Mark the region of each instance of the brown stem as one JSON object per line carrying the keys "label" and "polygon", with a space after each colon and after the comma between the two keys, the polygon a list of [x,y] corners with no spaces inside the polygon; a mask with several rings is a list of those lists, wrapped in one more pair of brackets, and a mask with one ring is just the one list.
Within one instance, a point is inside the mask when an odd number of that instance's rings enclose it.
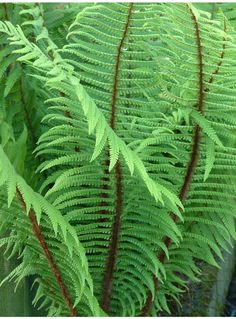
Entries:
{"label": "brown stem", "polygon": [[[215,79],[215,74],[216,76],[219,72],[221,64],[222,65],[225,52],[225,48],[226,46],[225,42],[224,42],[222,46],[222,51],[220,55],[220,61],[218,63],[216,68],[214,72],[212,72],[211,77],[209,79],[208,83],[211,84]],[[190,232],[192,227],[196,222],[195,221],[191,221],[188,225],[185,231],[186,232]],[[228,31],[227,30],[227,27],[225,19],[224,21],[224,32]],[[207,88],[206,87],[205,92],[209,92],[209,89]],[[223,41],[227,41],[226,40],[226,39],[224,36]],[[175,274],[178,276],[178,273]]]}
{"label": "brown stem", "polygon": [[[224,54],[225,56],[225,52],[226,42],[225,44],[226,39],[224,36],[223,40],[224,42],[222,47],[222,51],[220,55],[220,60],[217,65],[216,69],[212,74],[209,80],[209,84],[211,84],[213,81],[215,77],[219,72],[221,66],[223,62]],[[224,32],[228,31],[227,30],[226,20],[224,20]]]}
{"label": "brown stem", "polygon": [[116,206],[115,217],[112,229],[112,234],[108,257],[106,267],[104,278],[103,294],[102,307],[104,311],[109,311],[109,306],[111,297],[112,289],[112,283],[114,271],[115,269],[116,259],[118,248],[118,241],[120,232],[121,224],[122,200],[123,202],[122,195],[122,174],[121,167],[118,161],[115,167],[116,181]]}
{"label": "brown stem", "polygon": [[[226,42],[225,44],[226,39],[224,36],[223,40],[224,42],[222,46],[222,50],[220,56],[220,61],[219,61],[215,70],[212,74],[208,82],[209,84],[213,83],[214,80],[216,75],[218,74],[221,66],[223,62],[224,54],[225,56],[225,52]],[[186,230],[188,232],[195,223],[193,220],[188,226]],[[224,20],[224,32],[228,31],[227,30],[226,20]],[[206,87],[205,92],[209,92],[209,88],[208,90]]]}
{"label": "brown stem", "polygon": [[121,52],[123,47],[124,42],[128,33],[129,25],[130,25],[133,3],[130,3],[128,11],[127,19],[123,34],[117,50],[117,55],[115,67],[114,80],[113,86],[112,101],[112,107],[110,123],[110,127],[113,129],[115,129],[116,108],[116,103],[118,90],[119,76],[119,69],[121,56]]}
{"label": "brown stem", "polygon": [[[179,197],[181,201],[185,200],[197,165],[199,152],[200,141],[201,135],[201,131],[200,126],[196,125],[194,134],[193,138],[193,142],[191,154],[190,159],[185,176],[184,181],[179,194]],[[187,5],[190,12],[194,27],[195,31],[195,36],[198,56],[199,76],[198,106],[197,110],[201,113],[203,113],[205,92],[204,85],[203,62],[202,48],[201,43],[201,38],[198,23],[196,17],[193,12],[191,8]],[[142,316],[148,316],[150,312],[152,305],[153,301],[157,295],[159,284],[159,279],[153,276],[155,291],[154,299],[152,298],[152,294],[150,290],[148,292],[147,299],[145,304],[142,310]],[[168,250],[172,246],[172,241],[169,237],[165,237],[163,241]],[[164,263],[166,259],[165,253],[162,251],[159,256],[160,263]],[[172,218],[175,223],[177,223],[178,219],[177,215],[172,214]]]}
{"label": "brown stem", "polygon": [[194,134],[193,139],[193,143],[191,155],[187,170],[184,181],[183,185],[180,192],[179,197],[181,201],[184,201],[187,195],[193,176],[195,169],[197,165],[199,150],[201,134],[201,130],[199,126],[200,125],[196,125]]}
{"label": "brown stem", "polygon": [[[121,166],[119,160],[115,166],[116,192],[115,216],[112,228],[112,232],[107,261],[103,281],[103,286],[102,307],[104,311],[108,312],[109,310],[110,303],[112,291],[113,280],[117,254],[118,250],[118,243],[121,225],[122,201],[123,203],[122,192],[122,171]],[[119,70],[121,58],[121,54],[124,43],[129,29],[131,18],[132,13],[133,3],[130,3],[129,5],[126,23],[124,29],[122,37],[117,49],[117,54],[115,66],[114,78],[112,95],[111,108],[110,127],[115,131],[116,117],[116,106],[118,89],[119,79]],[[107,173],[110,162],[108,159],[105,163],[105,169],[106,173]],[[103,199],[107,196],[104,192]],[[106,207],[106,204],[102,205]],[[105,211],[102,212],[105,213]]]}
{"label": "brown stem", "polygon": [[[70,313],[70,315],[74,317],[77,316],[77,311],[73,307],[73,305],[69,295],[66,290],[66,288],[60,275],[59,271],[55,262],[50,252],[43,235],[41,231],[40,227],[37,222],[34,211],[30,208],[29,214],[29,218],[32,225],[33,232],[39,243],[48,262],[50,268],[55,278],[60,290],[61,294]],[[17,186],[16,190],[18,198],[20,202],[23,209],[25,211],[26,207],[24,200],[20,191]]]}

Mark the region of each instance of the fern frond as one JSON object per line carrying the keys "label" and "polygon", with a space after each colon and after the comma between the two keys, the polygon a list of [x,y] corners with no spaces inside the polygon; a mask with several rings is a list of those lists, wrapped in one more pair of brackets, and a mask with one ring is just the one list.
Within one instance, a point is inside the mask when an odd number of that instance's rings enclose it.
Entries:
{"label": "fern frond", "polygon": [[[1,171],[2,191],[7,188],[7,196],[2,196],[1,223],[3,238],[0,245],[5,245],[10,257],[19,253],[22,263],[7,277],[18,284],[24,276],[33,275],[38,288],[34,302],[48,307],[48,315],[103,315],[110,314],[116,316],[155,315],[160,311],[170,312],[169,299],[178,301],[179,296],[187,289],[189,281],[198,281],[201,276],[199,260],[217,268],[223,251],[228,250],[236,236],[234,221],[236,212],[234,207],[236,154],[235,149],[235,31],[222,12],[211,14],[192,4],[173,4],[111,3],[105,4],[58,5],[28,4],[17,7],[19,25],[15,26],[10,22],[0,22],[3,49],[0,58],[3,62],[0,68],[4,85],[0,92],[0,98],[3,102],[0,126],[2,168],[8,168]],[[9,226],[14,241],[4,237]],[[53,7],[62,23],[50,12]],[[9,217],[4,211],[7,202]]]}
{"label": "fern frond", "polygon": [[[40,262],[44,262],[44,267],[49,265],[52,272],[50,282],[54,276],[59,287],[54,287],[58,293],[61,307],[65,309],[65,303],[72,315],[76,314],[75,308],[81,299],[85,286],[90,287],[90,290],[86,292],[87,298],[90,297],[89,302],[93,304],[92,280],[89,278],[87,261],[84,250],[79,241],[75,231],[62,216],[59,211],[50,204],[41,196],[33,191],[15,171],[1,147],[0,149],[1,165],[1,186],[7,183],[8,197],[8,207],[9,207],[16,193],[23,210],[24,209],[30,220],[25,219],[26,215],[22,212],[19,218],[24,223],[28,222],[28,228],[23,228],[18,236],[22,236],[22,230],[25,238],[29,236],[31,241],[34,233],[35,237],[33,241],[36,246],[30,247],[34,244],[24,242],[24,244],[29,245],[29,253],[33,259],[34,250],[37,248],[37,252],[41,247],[42,251],[40,253],[41,257]],[[73,304],[68,295],[61,276],[54,260],[63,248],[65,251],[65,266],[68,262],[69,257],[74,267],[80,269],[76,274],[72,267],[70,272],[67,268],[66,283],[69,279],[73,283],[75,298]],[[27,258],[27,253],[24,253],[24,258],[21,266],[10,275],[11,279],[17,276],[17,282],[27,275],[32,274],[32,260]],[[50,235],[46,244],[43,234],[39,225],[42,219],[42,224],[47,223],[44,227],[52,227],[55,233]],[[49,291],[49,297],[44,288],[44,293],[47,297],[52,298]],[[52,247],[53,255],[50,251],[48,247]],[[62,265],[62,258],[59,263]],[[65,272],[60,270],[62,275]],[[30,228],[29,221],[32,223]],[[14,219],[13,215],[10,219]],[[35,259],[36,267],[38,267]],[[27,265],[28,261],[31,264]],[[13,243],[7,242],[11,245]],[[35,272],[40,275],[38,271]],[[31,231],[32,226],[33,232]]]}

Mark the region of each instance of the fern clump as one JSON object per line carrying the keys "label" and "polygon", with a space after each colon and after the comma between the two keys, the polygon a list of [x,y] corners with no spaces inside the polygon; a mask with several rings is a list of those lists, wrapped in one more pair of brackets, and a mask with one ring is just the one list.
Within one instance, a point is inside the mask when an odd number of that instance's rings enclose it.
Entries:
{"label": "fern clump", "polygon": [[0,39],[2,48],[0,73],[3,83],[0,93],[2,104],[1,110],[0,185],[1,197],[0,224],[1,234],[0,245],[5,247],[9,257],[19,256],[21,262],[3,282],[14,279],[18,284],[25,276],[33,276],[37,289],[33,304],[47,309],[49,315],[92,316],[123,316],[156,315],[161,311],[169,312],[168,301],[179,301],[179,297],[187,288],[189,281],[201,280],[201,270],[198,266],[199,259],[217,268],[223,249],[227,251],[235,239],[235,174],[236,160],[235,137],[235,73],[235,28],[224,5],[212,17],[209,12],[191,4],[101,3],[85,4],[45,4],[1,5]]}

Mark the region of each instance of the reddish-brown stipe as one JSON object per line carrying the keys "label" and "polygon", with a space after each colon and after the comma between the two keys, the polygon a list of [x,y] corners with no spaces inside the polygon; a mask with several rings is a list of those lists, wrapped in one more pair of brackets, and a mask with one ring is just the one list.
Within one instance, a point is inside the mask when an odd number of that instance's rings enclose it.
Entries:
{"label": "reddish-brown stipe", "polygon": [[[29,212],[29,217],[35,237],[36,237],[39,243],[48,262],[50,268],[53,274],[58,285],[63,298],[71,316],[77,317],[77,311],[73,307],[73,305],[69,295],[63,282],[56,264],[48,248],[48,247],[41,230],[40,227],[37,222],[34,211],[31,208]],[[17,187],[16,192],[17,190],[17,195],[23,209],[24,211],[26,208],[25,203],[21,193]]]}
{"label": "reddish-brown stipe", "polygon": [[[184,201],[186,197],[197,165],[199,152],[200,141],[201,135],[201,131],[200,126],[196,125],[194,134],[193,138],[193,142],[191,154],[190,159],[185,176],[184,181],[179,194],[180,201]],[[187,5],[190,12],[194,27],[195,31],[195,35],[197,50],[199,71],[199,75],[198,77],[199,81],[198,102],[198,106],[197,110],[201,113],[203,113],[205,92],[204,85],[203,62],[202,48],[201,43],[201,38],[198,23],[196,17],[193,12],[191,8]],[[146,302],[142,310],[142,316],[148,316],[150,312],[152,306],[153,298],[151,291],[149,289]],[[169,237],[165,237],[163,241],[168,250],[173,242]],[[159,282],[158,278],[153,277],[155,290],[155,294],[154,299],[158,292]],[[161,263],[165,262],[166,257],[164,252],[160,252],[159,259]],[[175,223],[177,223],[178,219],[177,215],[172,214],[172,218]]]}
{"label": "reddish-brown stipe", "polygon": [[[103,286],[102,307],[104,311],[109,312],[109,307],[111,298],[112,290],[113,279],[116,261],[121,223],[122,204],[123,200],[122,195],[122,171],[121,166],[119,160],[115,166],[116,195],[115,214],[114,220],[112,228],[112,232],[107,261],[104,276],[103,282]],[[117,49],[117,55],[116,59],[114,76],[112,96],[111,107],[110,127],[115,131],[116,117],[116,106],[118,89],[119,77],[119,70],[121,58],[121,54],[124,43],[129,29],[131,18],[132,13],[133,3],[130,3],[129,5],[126,23],[124,29],[123,34]],[[108,174],[108,169],[110,162],[108,159],[105,164],[106,164],[105,172]],[[105,199],[107,195],[103,193],[101,198]],[[106,213],[105,208],[102,214]],[[106,206],[105,204],[102,206]]]}

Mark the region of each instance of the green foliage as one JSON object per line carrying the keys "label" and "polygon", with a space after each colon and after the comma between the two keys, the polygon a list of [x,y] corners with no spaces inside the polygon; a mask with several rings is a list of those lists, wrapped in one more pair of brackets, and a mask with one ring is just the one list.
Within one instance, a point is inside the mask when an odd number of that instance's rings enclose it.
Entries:
{"label": "green foliage", "polygon": [[77,4],[1,4],[0,41],[0,74],[3,85],[0,90],[0,135],[1,139],[0,158],[1,209],[0,214],[1,246],[5,246],[9,257],[19,256],[21,262],[3,282],[14,279],[17,285],[25,276],[34,276],[37,289],[34,303],[47,308],[49,315],[118,316],[156,315],[161,311],[169,312],[168,302],[172,300],[178,301],[179,295],[186,290],[189,281],[199,281],[201,272],[195,260],[202,260],[217,268],[218,261],[236,238],[235,225],[235,178],[236,160],[235,137],[235,106],[236,46],[234,26],[228,14],[229,8],[219,5],[213,17],[211,7],[191,4],[147,4],[143,3]]}

